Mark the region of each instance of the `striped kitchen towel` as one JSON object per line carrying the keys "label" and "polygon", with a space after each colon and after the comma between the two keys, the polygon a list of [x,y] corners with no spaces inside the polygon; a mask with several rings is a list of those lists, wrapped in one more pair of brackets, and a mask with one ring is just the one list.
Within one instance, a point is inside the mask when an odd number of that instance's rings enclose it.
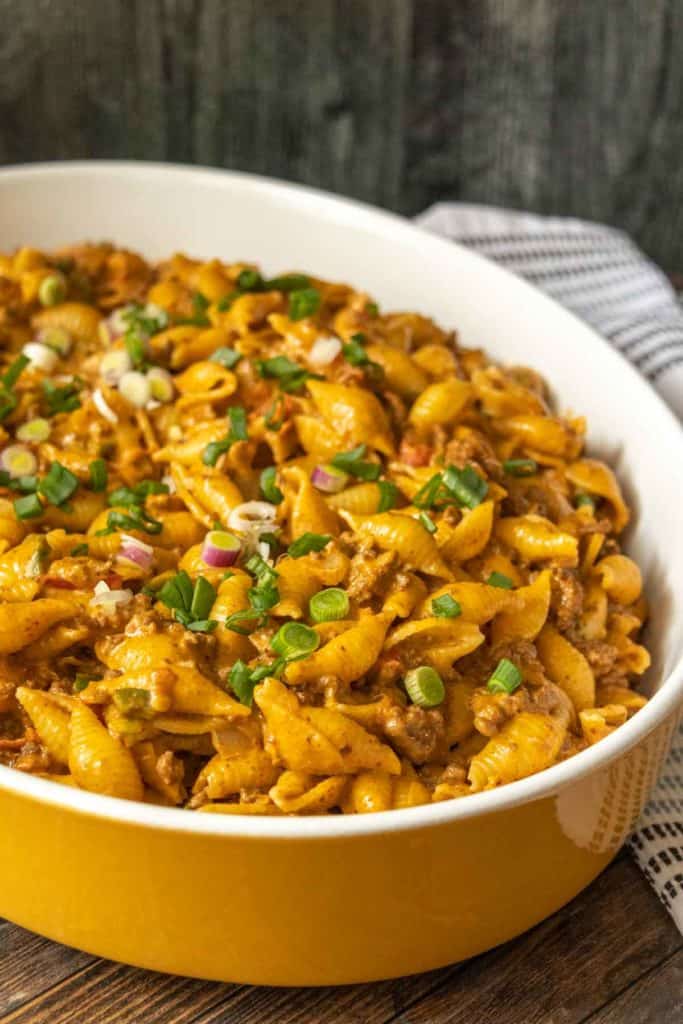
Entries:
{"label": "striped kitchen towel", "polygon": [[[675,412],[683,420],[683,310],[667,278],[622,232],[602,225],[573,219],[551,218],[490,207],[453,203],[438,203],[416,219],[417,225],[467,245],[530,281],[593,326],[642,372]],[[683,728],[677,733],[664,771],[628,844],[647,878],[683,933]]]}

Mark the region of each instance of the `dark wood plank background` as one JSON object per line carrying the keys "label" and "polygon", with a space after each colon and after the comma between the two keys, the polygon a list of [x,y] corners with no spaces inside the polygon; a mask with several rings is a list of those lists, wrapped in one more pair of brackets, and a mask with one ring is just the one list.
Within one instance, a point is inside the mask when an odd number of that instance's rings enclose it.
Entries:
{"label": "dark wood plank background", "polygon": [[124,157],[195,162],[259,172],[317,185],[411,214],[444,196],[605,220],[628,230],[663,266],[683,266],[683,0],[0,0],[0,163],[84,157]]}
{"label": "dark wood plank background", "polygon": [[464,964],[395,982],[327,989],[269,989],[211,983],[151,973],[107,962],[48,942],[0,921],[0,1024],[493,1024],[657,1024],[679,1024],[683,1019],[683,939],[630,858],[624,852],[590,888],[565,909],[520,938]]}

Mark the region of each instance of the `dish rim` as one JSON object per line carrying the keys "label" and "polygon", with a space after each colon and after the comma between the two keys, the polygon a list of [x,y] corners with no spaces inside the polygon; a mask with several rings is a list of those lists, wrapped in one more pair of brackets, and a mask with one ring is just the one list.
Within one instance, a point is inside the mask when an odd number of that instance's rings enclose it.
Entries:
{"label": "dish rim", "polygon": [[[683,700],[683,654],[647,704],[634,717],[598,743],[556,765],[521,780],[463,798],[409,808],[358,815],[300,816],[257,816],[210,814],[124,800],[72,788],[0,765],[0,789],[66,810],[131,826],[142,826],[166,831],[238,838],[329,840],[344,837],[358,837],[436,827],[510,809],[546,797],[603,768],[634,747],[668,718],[674,718]],[[614,361],[615,371],[638,381],[647,415],[659,416],[673,446],[683,457],[683,430],[669,407],[627,360],[586,323],[536,287],[491,260],[458,243],[434,235],[395,213],[312,187],[246,172],[184,164],[123,160],[80,160],[11,165],[0,168],[0,188],[12,178],[66,177],[74,173],[137,178],[174,177],[270,194],[296,204],[317,204],[335,220],[353,227],[358,220],[386,236],[414,237],[416,246],[440,249],[446,262],[454,248],[464,257],[513,282],[522,299],[526,296],[543,310],[545,306],[608,350]]]}

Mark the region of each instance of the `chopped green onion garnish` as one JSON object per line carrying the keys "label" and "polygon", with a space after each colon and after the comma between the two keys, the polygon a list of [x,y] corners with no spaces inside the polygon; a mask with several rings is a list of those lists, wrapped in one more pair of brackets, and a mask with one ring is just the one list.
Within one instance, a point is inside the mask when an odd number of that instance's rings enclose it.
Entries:
{"label": "chopped green onion garnish", "polygon": [[273,504],[278,504],[282,502],[284,498],[284,494],[277,485],[276,480],[277,470],[275,466],[270,466],[263,470],[260,475],[260,487],[265,499]]}
{"label": "chopped green onion garnish", "polygon": [[253,691],[257,681],[253,679],[252,672],[246,664],[242,660],[237,660],[232,667],[228,677],[230,686],[235,695],[240,702],[246,706],[252,707],[253,699]]}
{"label": "chopped green onion garnish", "polygon": [[263,283],[264,290],[277,290],[285,292],[289,292],[306,289],[310,284],[310,278],[302,274],[293,273],[282,275],[268,280]]}
{"label": "chopped green onion garnish", "polygon": [[405,688],[413,704],[426,708],[434,707],[442,703],[445,697],[445,688],[441,677],[432,667],[424,665],[407,672],[404,678]]}
{"label": "chopped green onion garnish", "polygon": [[215,600],[217,590],[203,577],[199,575],[193,587],[190,576],[182,569],[171,579],[166,582],[156,596],[164,604],[173,611],[174,618],[192,632],[209,632],[216,628],[218,622],[207,618]]}
{"label": "chopped green onion garnish", "polygon": [[211,355],[209,361],[220,364],[228,369],[232,369],[242,359],[242,355],[235,350],[228,347],[220,347]]}
{"label": "chopped green onion garnish", "polygon": [[309,532],[305,532],[290,545],[287,550],[287,554],[291,557],[296,559],[304,556],[312,552],[318,552],[323,550],[331,540],[331,535],[322,535]]}
{"label": "chopped green onion garnish", "polygon": [[261,377],[278,380],[281,391],[290,392],[295,391],[301,388],[309,378],[314,377],[319,378],[285,356],[277,356],[264,360],[256,360],[255,364]]}
{"label": "chopped green onion garnish", "polygon": [[332,587],[320,591],[311,597],[309,604],[309,611],[311,619],[315,622],[335,621],[345,618],[349,612],[349,599],[347,594],[342,588]]}
{"label": "chopped green onion garnish", "polygon": [[377,480],[382,471],[382,467],[377,463],[362,460],[366,450],[366,444],[360,444],[355,448],[343,453],[339,453],[332,458],[331,463],[334,467],[343,471],[357,478],[369,481]]}
{"label": "chopped green onion garnish", "polygon": [[420,508],[430,508],[435,505],[443,484],[442,474],[438,473],[430,478],[418,491],[413,497],[412,502],[415,507]]}
{"label": "chopped green onion garnish", "polygon": [[41,515],[43,511],[43,507],[39,499],[36,494],[30,494],[15,500],[13,503],[17,519],[24,520],[37,517]]}
{"label": "chopped green onion garnish", "polygon": [[449,594],[445,594],[432,600],[431,605],[432,612],[434,616],[448,618],[454,618],[460,616],[462,612],[460,603]]}
{"label": "chopped green onion garnish", "polygon": [[108,482],[108,471],[106,462],[102,459],[96,459],[91,462],[89,467],[90,483],[91,489],[96,492],[100,492],[105,490]]}
{"label": "chopped green onion garnish", "polygon": [[497,571],[493,571],[489,576],[486,581],[488,585],[504,589],[512,589],[514,585],[513,580],[506,575]]}
{"label": "chopped green onion garnish", "polygon": [[435,533],[437,529],[436,525],[426,512],[421,511],[418,517],[419,521],[424,528],[431,534]]}
{"label": "chopped green onion garnish", "polygon": [[54,415],[65,412],[70,412],[80,408],[81,404],[79,396],[79,392],[82,386],[80,379],[74,378],[72,382],[59,387],[49,380],[43,380],[43,391],[49,414]]}
{"label": "chopped green onion garnish", "polygon": [[134,328],[129,328],[124,337],[124,343],[128,354],[135,368],[141,369],[145,368],[147,351],[146,344],[146,337],[136,332]]}
{"label": "chopped green onion garnish", "polygon": [[38,491],[51,505],[60,506],[72,496],[79,486],[79,479],[60,463],[55,461],[51,463],[48,473],[40,482],[38,486]]}
{"label": "chopped green onion garnish", "polygon": [[271,648],[288,662],[303,659],[316,650],[320,643],[320,637],[316,631],[310,627],[298,622],[288,622],[283,624],[271,640]]}
{"label": "chopped green onion garnish", "polygon": [[463,470],[451,465],[444,471],[442,478],[443,483],[447,490],[452,493],[460,504],[472,509],[481,504],[488,492],[488,483],[476,472],[472,466],[467,465]]}
{"label": "chopped green onion garnish", "polygon": [[271,675],[277,675],[285,663],[281,657],[266,665],[260,665],[252,669],[240,660],[235,662],[228,677],[229,685],[241,703],[247,706],[251,706],[253,701],[253,691],[258,682]]}
{"label": "chopped green onion garnish", "polygon": [[7,390],[11,391],[14,387],[23,370],[29,365],[30,359],[25,355],[21,354],[12,362],[2,378],[2,383]]}
{"label": "chopped green onion garnish", "polygon": [[524,477],[534,475],[538,470],[538,464],[534,459],[526,458],[521,458],[517,459],[511,459],[503,461],[503,469],[505,473],[517,477]]}
{"label": "chopped green onion garnish", "polygon": [[372,302],[366,303],[365,311],[369,316],[373,317],[377,317],[379,314],[379,308],[376,302]]}
{"label": "chopped green onion garnish", "polygon": [[487,690],[492,693],[504,693],[511,694],[522,684],[522,674],[515,664],[506,658],[502,658],[498,663],[487,684]]}
{"label": "chopped green onion garnish", "polygon": [[574,498],[574,504],[576,508],[589,507],[594,511],[596,507],[596,501],[594,497],[586,493],[577,493]]}
{"label": "chopped green onion garnish", "polygon": [[258,271],[251,269],[245,269],[238,274],[237,283],[238,288],[242,291],[260,290],[263,284],[263,280],[262,276]]}
{"label": "chopped green onion garnish", "polygon": [[377,482],[380,493],[380,497],[378,505],[377,512],[381,513],[392,509],[396,506],[398,494],[398,488],[393,482],[380,480]]}
{"label": "chopped green onion garnish", "polygon": [[139,530],[146,533],[155,535],[161,533],[163,524],[150,515],[140,505],[131,505],[128,514],[113,509],[108,515],[106,528],[96,531],[97,536],[106,536],[118,529],[131,530]]}
{"label": "chopped green onion garnish", "polygon": [[72,691],[75,693],[85,690],[91,681],[91,678],[82,674],[77,674],[72,685]]}
{"label": "chopped green onion garnish", "polygon": [[89,545],[86,543],[82,543],[75,546],[70,552],[70,557],[76,557],[87,556],[89,553]]}
{"label": "chopped green onion garnish", "polygon": [[38,293],[38,298],[41,304],[47,307],[55,305],[62,302],[66,295],[66,287],[64,279],[61,275],[51,275],[44,277],[39,286]]}
{"label": "chopped green onion garnish", "polygon": [[348,342],[342,346],[342,350],[344,357],[349,364],[353,366],[362,366],[367,364],[371,361],[365,350],[364,346],[366,339],[362,333],[357,333],[352,336]]}
{"label": "chopped green onion garnish", "polygon": [[20,425],[16,432],[17,439],[24,442],[39,443],[45,441],[49,437],[51,430],[50,425],[47,419],[40,417],[36,417]]}
{"label": "chopped green onion garnish", "polygon": [[227,436],[221,440],[209,443],[204,450],[202,460],[205,465],[214,466],[221,455],[227,452],[236,441],[243,441],[248,439],[247,421],[245,409],[239,405],[228,409],[228,414],[230,426]]}
{"label": "chopped green onion garnish", "polygon": [[191,615],[196,619],[207,619],[216,598],[216,590],[208,580],[203,576],[199,576],[195,583],[193,596],[190,608]]}
{"label": "chopped green onion garnish", "polygon": [[167,485],[155,480],[143,480],[130,487],[125,486],[117,488],[108,495],[107,501],[110,506],[122,506],[127,507],[144,504],[147,497],[153,494],[169,494],[169,489]]}
{"label": "chopped green onion garnish", "polygon": [[293,321],[297,321],[315,314],[319,309],[321,302],[321,298],[320,293],[317,289],[309,287],[309,288],[294,290],[290,292],[289,307],[289,318]]}

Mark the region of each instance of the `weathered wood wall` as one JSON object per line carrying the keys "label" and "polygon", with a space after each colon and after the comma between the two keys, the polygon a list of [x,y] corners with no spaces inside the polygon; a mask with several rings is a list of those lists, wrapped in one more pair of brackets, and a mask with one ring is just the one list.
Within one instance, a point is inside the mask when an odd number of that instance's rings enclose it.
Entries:
{"label": "weathered wood wall", "polygon": [[195,162],[261,172],[317,185],[409,213],[445,196],[607,220],[627,230],[668,269],[683,268],[683,0],[0,0],[0,163],[82,157],[128,157]]}

